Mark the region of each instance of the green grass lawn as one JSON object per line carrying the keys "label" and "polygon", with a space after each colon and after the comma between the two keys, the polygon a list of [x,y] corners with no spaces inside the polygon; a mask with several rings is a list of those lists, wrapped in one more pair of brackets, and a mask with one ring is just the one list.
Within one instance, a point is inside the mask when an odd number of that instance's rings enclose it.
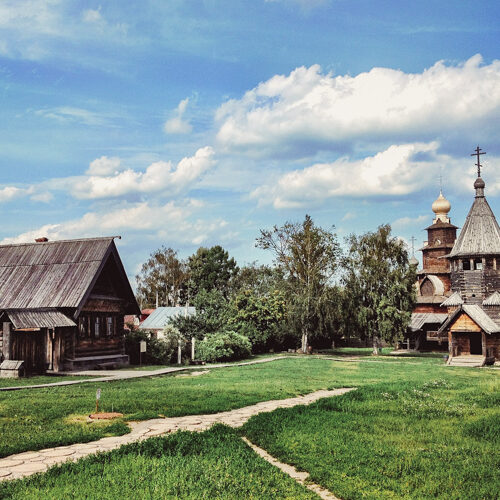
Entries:
{"label": "green grass lawn", "polygon": [[9,436],[0,440],[0,457],[23,451],[41,449],[53,446],[94,440],[107,435],[118,435],[128,432],[128,426],[122,421],[87,424],[86,416],[94,411],[96,388],[102,388],[100,408],[104,411],[117,411],[123,413],[125,419],[140,420],[162,416],[174,416],[220,412],[253,404],[266,400],[287,398],[321,389],[329,389],[345,386],[359,386],[383,381],[418,380],[428,372],[434,374],[452,371],[433,359],[422,359],[418,364],[361,362],[342,363],[311,356],[285,359],[261,364],[212,370],[201,377],[178,377],[166,376],[37,389],[32,389],[10,392],[0,392],[0,436]]}
{"label": "green grass lawn", "polygon": [[[0,454],[5,456],[16,452],[97,439],[103,436],[129,432],[123,421],[86,424],[84,416],[93,411],[96,387],[102,388],[101,406],[104,411],[113,409],[125,413],[125,420],[217,412],[249,405],[264,400],[286,398],[320,389],[355,386],[359,389],[343,396],[322,400],[310,406],[279,410],[252,418],[241,432],[281,460],[308,471],[312,479],[344,499],[367,498],[495,498],[499,489],[500,372],[492,369],[449,368],[438,358],[428,357],[394,360],[383,357],[376,362],[362,360],[353,362],[331,361],[318,356],[307,356],[281,360],[262,364],[213,370],[202,377],[177,378],[169,376],[0,393],[0,437]],[[38,477],[0,485],[0,498],[166,498],[308,498],[309,492],[303,489],[293,490],[278,472],[262,464],[236,437],[236,431],[220,428],[200,434],[182,433],[151,442],[164,444],[139,444],[58,468]]]}
{"label": "green grass lawn", "polygon": [[[24,377],[16,379],[12,378],[0,378],[0,388],[9,387],[26,386],[31,385],[50,384],[68,381],[83,380],[87,380],[93,378],[88,376],[63,376],[51,375],[49,376],[42,376]],[[106,372],[103,372],[103,376],[106,376]]]}
{"label": "green grass lawn", "polygon": [[307,407],[295,407],[253,417],[243,428],[243,432],[251,440],[279,459],[309,472],[313,481],[325,487],[343,499],[435,498],[458,499],[497,499],[500,491],[500,383],[498,370],[479,370],[457,371],[449,369],[441,374],[424,372],[419,380],[398,381],[390,380],[364,387],[338,398],[327,398]]}
{"label": "green grass lawn", "polygon": [[209,499],[276,499],[290,498],[313,499],[317,496],[259,457],[241,440],[235,430],[219,425],[206,432],[198,433],[180,432],[165,438],[153,438],[144,442],[128,445],[111,452],[94,456],[50,470],[45,474],[18,481],[0,483],[0,498],[31,500],[80,498],[105,500],[128,499],[162,499],[166,498]]}

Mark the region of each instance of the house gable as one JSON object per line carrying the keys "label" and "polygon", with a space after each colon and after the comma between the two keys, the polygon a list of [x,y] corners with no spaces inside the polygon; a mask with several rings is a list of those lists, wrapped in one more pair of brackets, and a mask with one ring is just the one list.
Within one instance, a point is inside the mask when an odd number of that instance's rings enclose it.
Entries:
{"label": "house gable", "polygon": [[451,332],[481,332],[481,327],[477,325],[473,319],[469,315],[464,312],[458,315],[456,319],[451,323],[449,328]]}

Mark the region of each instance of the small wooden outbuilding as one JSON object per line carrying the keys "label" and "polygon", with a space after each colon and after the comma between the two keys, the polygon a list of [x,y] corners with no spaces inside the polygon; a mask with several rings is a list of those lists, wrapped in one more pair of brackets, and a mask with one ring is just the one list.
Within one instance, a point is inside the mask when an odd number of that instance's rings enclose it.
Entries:
{"label": "small wooden outbuilding", "polygon": [[129,363],[124,348],[123,318],[125,314],[139,315],[140,311],[114,242],[114,237],[96,238],[58,241],[43,240],[30,244],[0,245],[0,359],[5,360],[22,360],[27,374],[91,368]]}

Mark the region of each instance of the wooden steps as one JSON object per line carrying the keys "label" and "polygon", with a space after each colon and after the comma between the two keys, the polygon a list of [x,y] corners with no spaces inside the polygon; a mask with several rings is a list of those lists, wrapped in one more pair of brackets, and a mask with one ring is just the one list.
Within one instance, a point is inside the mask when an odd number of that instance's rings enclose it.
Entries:
{"label": "wooden steps", "polygon": [[124,354],[111,354],[113,355],[90,356],[80,357],[72,359],[65,359],[64,366],[65,371],[67,371],[97,369],[102,369],[114,367],[125,366],[129,364],[129,356]]}
{"label": "wooden steps", "polygon": [[458,356],[455,356],[449,359],[448,366],[472,367],[479,367],[484,366],[485,362],[485,357],[481,355],[462,355]]}

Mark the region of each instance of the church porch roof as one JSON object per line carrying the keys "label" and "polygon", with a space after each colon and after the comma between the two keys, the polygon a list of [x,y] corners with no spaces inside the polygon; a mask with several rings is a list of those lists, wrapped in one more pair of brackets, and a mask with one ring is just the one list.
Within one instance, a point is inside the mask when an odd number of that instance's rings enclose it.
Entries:
{"label": "church porch roof", "polygon": [[463,304],[452,314],[448,318],[441,326],[438,331],[438,334],[442,333],[463,313],[467,314],[486,334],[500,333],[500,326],[480,305]]}

